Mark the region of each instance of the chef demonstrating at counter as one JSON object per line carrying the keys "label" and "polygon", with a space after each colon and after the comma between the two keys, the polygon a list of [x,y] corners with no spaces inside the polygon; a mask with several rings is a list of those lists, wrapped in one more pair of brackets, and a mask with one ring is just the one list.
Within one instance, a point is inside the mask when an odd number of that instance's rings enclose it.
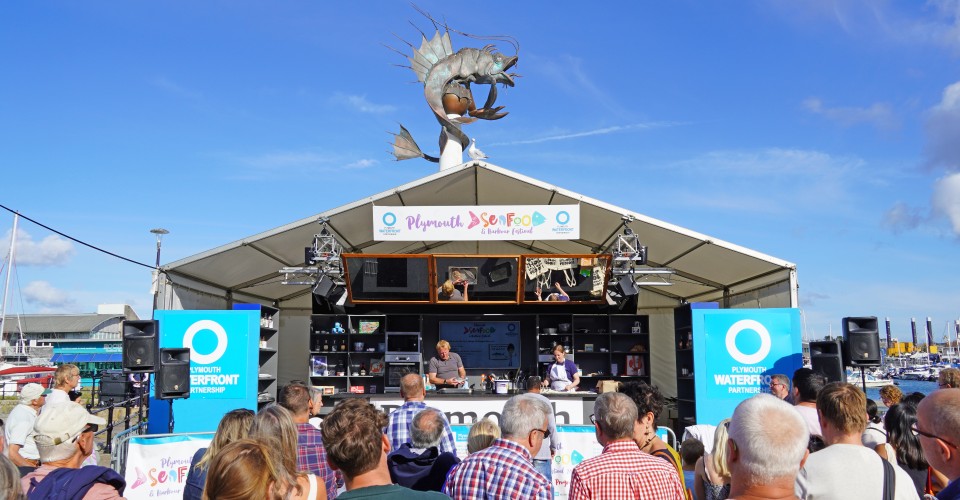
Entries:
{"label": "chef demonstrating at counter", "polygon": [[445,340],[440,340],[436,346],[437,356],[431,358],[429,362],[428,375],[430,383],[435,385],[439,388],[454,388],[462,386],[466,383],[466,373],[461,359],[458,354],[450,352],[450,344]]}
{"label": "chef demonstrating at counter", "polygon": [[576,391],[580,382],[580,378],[577,367],[572,360],[565,360],[565,356],[566,352],[563,345],[557,344],[552,351],[556,362],[548,366],[547,375],[543,381],[543,385],[557,391]]}

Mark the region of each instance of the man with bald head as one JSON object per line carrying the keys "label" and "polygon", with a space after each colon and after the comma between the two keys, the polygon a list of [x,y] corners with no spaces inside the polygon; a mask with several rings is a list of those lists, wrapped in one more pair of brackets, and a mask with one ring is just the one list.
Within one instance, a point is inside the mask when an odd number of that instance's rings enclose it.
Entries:
{"label": "man with bald head", "polygon": [[[390,440],[392,450],[398,450],[405,444],[411,442],[410,426],[415,415],[424,410],[430,408],[424,402],[426,392],[422,377],[415,373],[409,373],[401,377],[400,386],[401,395],[405,402],[390,414],[387,428],[385,433]],[[443,431],[439,447],[440,452],[448,452],[456,456],[457,452],[454,436],[447,420],[443,417]]]}
{"label": "man with bald head", "polygon": [[917,422],[913,429],[917,434],[924,452],[924,456],[931,467],[947,476],[949,484],[936,495],[939,500],[960,499],[960,427],[960,389],[949,388],[935,391],[921,400],[917,409]]}

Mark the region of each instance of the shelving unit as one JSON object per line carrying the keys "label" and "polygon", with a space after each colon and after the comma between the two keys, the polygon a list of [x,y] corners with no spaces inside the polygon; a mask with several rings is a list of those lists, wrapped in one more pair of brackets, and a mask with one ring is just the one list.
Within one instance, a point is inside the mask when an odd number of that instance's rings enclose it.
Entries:
{"label": "shelving unit", "polygon": [[278,388],[277,383],[279,339],[278,331],[279,323],[279,309],[259,304],[238,303],[233,305],[233,310],[257,310],[260,314],[259,349],[257,392],[257,405],[261,407],[276,400]]}
{"label": "shelving unit", "polygon": [[695,347],[692,324],[692,310],[697,309],[716,309],[720,306],[714,302],[703,302],[701,303],[689,303],[675,308],[674,313],[676,360],[677,393],[678,403],[678,419],[675,431],[679,433],[687,426],[696,424],[696,397],[694,351]]}
{"label": "shelving unit", "polygon": [[364,393],[380,393],[384,392],[383,361],[385,349],[384,333],[386,326],[386,315],[311,315],[309,376],[313,385],[320,387],[332,387],[333,393],[363,390]]}
{"label": "shelving unit", "polygon": [[[538,320],[538,347],[540,374],[544,375],[549,364],[553,363],[552,348],[558,344],[564,345],[569,353],[567,357],[576,363],[581,373],[581,388],[587,390],[594,387],[599,380],[615,378],[622,380],[635,379],[649,381],[649,317],[642,315],[539,315]],[[561,327],[568,331],[560,332]],[[555,328],[557,333],[550,333]]]}
{"label": "shelving unit", "polygon": [[[551,352],[554,345],[561,344],[567,348],[568,358],[574,361],[581,370],[581,389],[588,390],[594,388],[597,381],[613,379],[622,380],[638,379],[650,382],[649,337],[649,318],[644,315],[613,315],[535,314],[538,374],[542,376],[553,359]],[[385,358],[384,345],[392,342],[388,337],[392,334],[422,334],[424,316],[415,314],[361,315],[340,315],[318,314],[311,317],[309,377],[313,385],[329,387],[334,393],[349,392],[352,388],[363,387],[364,393],[382,393],[391,385],[383,373],[370,373],[371,363]],[[367,367],[367,376],[358,375],[360,366]],[[327,363],[321,365],[313,361],[322,356]],[[338,323],[345,333],[334,333]],[[364,343],[361,350],[356,349],[356,342]]]}

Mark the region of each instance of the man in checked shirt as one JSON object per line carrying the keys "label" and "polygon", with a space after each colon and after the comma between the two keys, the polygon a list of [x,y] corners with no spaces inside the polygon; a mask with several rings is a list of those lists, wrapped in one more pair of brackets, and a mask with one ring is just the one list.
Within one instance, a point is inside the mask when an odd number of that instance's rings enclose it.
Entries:
{"label": "man in checked shirt", "polygon": [[444,493],[457,500],[494,499],[550,500],[554,498],[551,484],[532,464],[532,458],[550,435],[547,415],[553,408],[530,393],[511,397],[504,406],[500,423],[503,437],[495,440],[489,447],[470,455],[450,471],[443,489]]}
{"label": "man in checked shirt", "polygon": [[642,452],[633,438],[634,428],[638,413],[637,406],[629,396],[617,392],[608,392],[597,396],[591,420],[594,424],[597,440],[604,447],[601,455],[585,460],[573,469],[569,500],[602,499],[684,499],[684,491],[674,467],[664,460]]}
{"label": "man in checked shirt", "polygon": [[334,472],[329,465],[323,444],[320,430],[308,423],[309,416],[315,411],[313,398],[309,387],[302,381],[293,381],[281,389],[278,399],[280,405],[290,411],[298,431],[298,466],[300,470],[315,474],[324,481],[327,491],[328,500],[334,499],[337,495],[338,487],[343,485],[343,480],[338,473]]}

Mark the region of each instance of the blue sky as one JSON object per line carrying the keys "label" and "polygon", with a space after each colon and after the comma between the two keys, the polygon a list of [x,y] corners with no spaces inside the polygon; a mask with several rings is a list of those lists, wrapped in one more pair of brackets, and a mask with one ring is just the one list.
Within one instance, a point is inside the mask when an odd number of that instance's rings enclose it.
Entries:
{"label": "blue sky", "polygon": [[[626,2],[585,9],[582,2],[490,2],[468,5],[425,0],[417,4],[460,31],[481,35],[512,35],[520,44],[517,87],[499,91],[509,117],[468,127],[493,164],[797,264],[807,335],[839,334],[841,316],[891,317],[897,337],[909,338],[909,317],[932,317],[936,341],[960,314],[958,240],[960,224],[960,6],[958,1]],[[168,228],[161,261],[167,263],[385,190],[435,172],[436,165],[421,161],[393,162],[385,149],[399,121],[434,155],[437,125],[403,59],[383,44],[409,51],[396,36],[417,44],[420,29],[432,33],[431,25],[406,2],[51,2],[6,2],[0,9],[0,203],[69,235],[147,264],[156,258],[152,227]],[[150,271],[77,245],[21,220],[18,273],[9,309],[29,312],[92,312],[99,303],[129,303],[142,315],[150,315]],[[0,211],[0,233],[9,236],[13,216]],[[455,35],[454,48],[482,44]],[[498,42],[499,50],[512,56],[514,48]]]}

